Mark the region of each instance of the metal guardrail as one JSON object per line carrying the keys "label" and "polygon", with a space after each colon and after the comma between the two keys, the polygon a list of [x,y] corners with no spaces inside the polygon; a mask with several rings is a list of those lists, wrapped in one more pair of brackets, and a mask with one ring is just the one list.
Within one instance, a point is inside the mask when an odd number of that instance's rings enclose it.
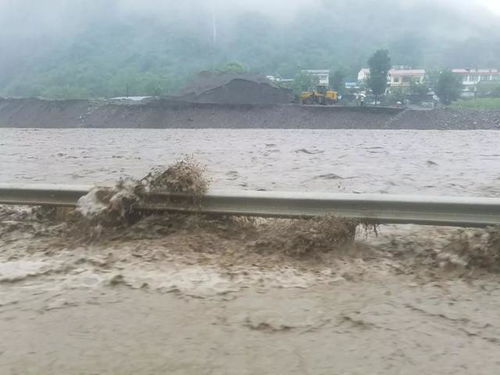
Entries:
{"label": "metal guardrail", "polygon": [[[199,204],[193,205],[191,196],[165,193],[148,194],[138,209],[159,211],[197,212],[215,214],[268,217],[310,217],[331,214],[341,217],[360,219],[368,223],[393,224],[415,224],[476,227],[500,225],[500,198],[410,196],[361,194],[294,193],[241,191],[237,192],[220,192],[214,191],[202,197]],[[87,186],[45,185],[12,185],[0,184],[0,204],[36,205],[75,206],[79,198],[87,193],[91,187]]]}
{"label": "metal guardrail", "polygon": [[52,185],[30,184],[22,184],[18,185],[10,184],[0,184],[0,203],[14,205],[40,205],[63,206],[76,206],[79,198],[88,193],[92,186],[68,185]]}

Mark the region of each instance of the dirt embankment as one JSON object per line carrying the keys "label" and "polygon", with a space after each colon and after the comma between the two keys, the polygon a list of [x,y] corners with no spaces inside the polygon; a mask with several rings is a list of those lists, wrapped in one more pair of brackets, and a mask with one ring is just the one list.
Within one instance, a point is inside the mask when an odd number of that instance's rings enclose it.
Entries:
{"label": "dirt embankment", "polygon": [[407,110],[394,117],[386,126],[395,129],[443,129],[447,130],[458,129],[462,130],[473,129],[500,129],[500,109],[496,110],[455,109],[439,109],[435,110]]}
{"label": "dirt embankment", "polygon": [[250,128],[358,129],[500,129],[500,110],[468,110],[444,109],[423,111],[386,108],[330,107],[307,107],[296,105],[213,104],[209,103],[191,103],[172,100],[158,100],[133,104],[120,104],[104,101],[90,101],[78,100],[54,101],[35,99],[0,99],[0,127],[80,128]]}

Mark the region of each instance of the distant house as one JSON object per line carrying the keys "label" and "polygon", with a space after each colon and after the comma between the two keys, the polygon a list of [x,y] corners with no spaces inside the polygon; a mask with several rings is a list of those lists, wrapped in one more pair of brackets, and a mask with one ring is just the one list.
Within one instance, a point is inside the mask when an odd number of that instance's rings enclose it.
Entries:
{"label": "distant house", "polygon": [[363,68],[359,71],[358,76],[358,82],[362,83],[367,81],[369,77],[370,71],[368,68]]}
{"label": "distant house", "polygon": [[318,79],[318,85],[321,86],[329,87],[329,82],[330,70],[302,70],[302,73],[308,74]]}
{"label": "distant house", "polygon": [[478,84],[479,82],[484,81],[500,81],[500,71],[497,69],[452,69],[453,73],[461,77],[462,83],[465,86],[473,86]]}
{"label": "distant house", "polygon": [[[463,90],[462,97],[474,96],[477,90],[478,84],[484,82],[493,84],[497,81],[500,86],[500,70],[496,69],[452,69],[453,73],[459,76],[463,85]],[[410,87],[411,82],[420,83],[424,83],[426,76],[426,71],[423,69],[412,69],[405,67],[393,67],[388,74],[388,85],[389,89],[394,88],[406,88]],[[362,68],[358,74],[358,83],[366,83],[369,77],[370,72],[368,68]]]}
{"label": "distant house", "polygon": [[[419,83],[423,83],[425,78],[426,72],[424,69],[413,69],[402,67],[394,67],[389,71],[388,76],[388,86],[391,88],[408,88],[412,82]],[[358,74],[358,82],[365,82],[368,80],[370,72],[368,68],[362,68]]]}
{"label": "distant house", "polygon": [[425,78],[426,72],[424,69],[390,69],[388,77],[388,83],[391,88],[407,88],[411,86],[411,82],[422,84]]}
{"label": "distant house", "polygon": [[500,86],[500,71],[497,69],[452,69],[452,71],[455,75],[459,76],[463,85],[463,91],[462,96],[466,97],[470,97],[475,96],[477,89],[477,85],[482,82],[495,84],[493,83],[497,82]]}

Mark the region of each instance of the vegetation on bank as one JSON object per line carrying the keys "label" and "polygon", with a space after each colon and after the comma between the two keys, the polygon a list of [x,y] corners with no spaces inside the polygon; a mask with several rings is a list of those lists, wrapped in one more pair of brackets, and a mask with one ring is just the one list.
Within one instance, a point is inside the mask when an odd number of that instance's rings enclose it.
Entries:
{"label": "vegetation on bank", "polygon": [[500,110],[500,98],[475,98],[477,99],[460,100],[456,102],[451,105],[452,108],[457,108],[480,109],[495,109]]}
{"label": "vegetation on bank", "polygon": [[[355,81],[360,68],[365,66],[371,54],[379,48],[390,50],[393,64],[437,68],[448,66],[496,66],[500,60],[500,49],[490,47],[500,45],[500,35],[493,20],[484,19],[481,27],[460,8],[425,2],[406,3],[399,0],[382,0],[367,4],[367,0],[308,1],[293,17],[285,18],[286,8],[263,12],[258,9],[240,9],[225,2],[227,9],[210,9],[210,2],[171,2],[159,2],[157,7],[140,6],[143,2],[135,2],[138,9],[127,10],[122,0],[89,0],[76,2],[70,6],[46,9],[35,3],[14,14],[4,13],[4,32],[0,33],[0,96],[40,96],[50,98],[94,98],[133,95],[171,95],[196,73],[206,70],[217,70],[232,61],[238,61],[250,71],[292,79],[303,69],[329,69],[337,74],[338,81]],[[38,18],[62,21],[58,23],[37,24]],[[38,16],[49,9],[51,13],[45,18]],[[27,25],[25,19],[33,20],[33,24]],[[215,34],[212,20],[217,21]],[[482,32],[489,25],[489,33]]]}
{"label": "vegetation on bank", "polygon": [[449,105],[453,102],[459,99],[462,91],[462,84],[461,79],[450,71],[444,71],[439,74],[440,75],[434,88],[435,93],[439,98],[442,104]]}
{"label": "vegetation on bank", "polygon": [[386,92],[387,84],[387,79],[389,71],[391,68],[391,61],[388,50],[378,50],[371,56],[368,62],[370,73],[367,83],[368,86],[371,90],[377,101],[378,101],[378,98]]}

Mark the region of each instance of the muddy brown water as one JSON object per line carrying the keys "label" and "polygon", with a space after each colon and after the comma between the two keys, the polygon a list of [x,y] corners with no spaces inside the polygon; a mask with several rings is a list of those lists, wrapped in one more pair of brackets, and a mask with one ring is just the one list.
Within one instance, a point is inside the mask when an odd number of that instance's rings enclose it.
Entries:
{"label": "muddy brown water", "polygon": [[[79,289],[63,294],[45,288],[32,290],[26,285],[0,314],[0,328],[2,333],[0,367],[2,374],[232,374],[252,375],[265,374],[329,375],[334,374],[466,374],[489,375],[498,373],[500,366],[498,355],[500,332],[498,322],[500,289],[494,284],[483,285],[483,290],[462,282],[439,285],[419,286],[400,278],[386,278],[384,282],[329,285],[305,289],[281,289],[250,288],[237,294],[221,296],[211,299],[189,298],[174,294],[161,294],[116,288],[96,289]],[[473,301],[463,297],[475,295]]]}
{"label": "muddy brown water", "polygon": [[[421,272],[400,260],[439,246],[448,228],[436,230],[397,226],[382,228],[381,235],[371,242],[380,248],[398,248],[401,259],[388,252],[382,259],[344,258],[311,268],[280,264],[261,267],[256,264],[216,265],[198,260],[217,256],[217,241],[210,240],[211,254],[203,254],[201,243],[183,242],[182,233],[174,237],[73,245],[62,240],[56,241],[42,228],[24,232],[20,225],[8,217],[0,242],[0,374],[350,374],[500,374],[500,343],[500,278],[493,273],[471,278],[449,277],[441,271]],[[206,164],[215,189],[273,190],[500,196],[500,140],[495,132],[486,131],[266,130],[62,130],[0,129],[0,182],[19,183],[111,184],[120,176],[142,177],[153,166],[170,164],[183,154],[191,154]],[[172,249],[186,247],[186,252]]]}
{"label": "muddy brown water", "polygon": [[307,191],[484,196],[500,196],[500,139],[497,131],[328,130],[292,130],[170,129],[166,130],[84,129],[50,129],[45,130],[27,129],[0,129],[0,182],[21,183],[109,184],[124,176],[143,177],[151,167],[168,165],[184,154],[191,154],[207,166],[213,188],[224,189]]}

